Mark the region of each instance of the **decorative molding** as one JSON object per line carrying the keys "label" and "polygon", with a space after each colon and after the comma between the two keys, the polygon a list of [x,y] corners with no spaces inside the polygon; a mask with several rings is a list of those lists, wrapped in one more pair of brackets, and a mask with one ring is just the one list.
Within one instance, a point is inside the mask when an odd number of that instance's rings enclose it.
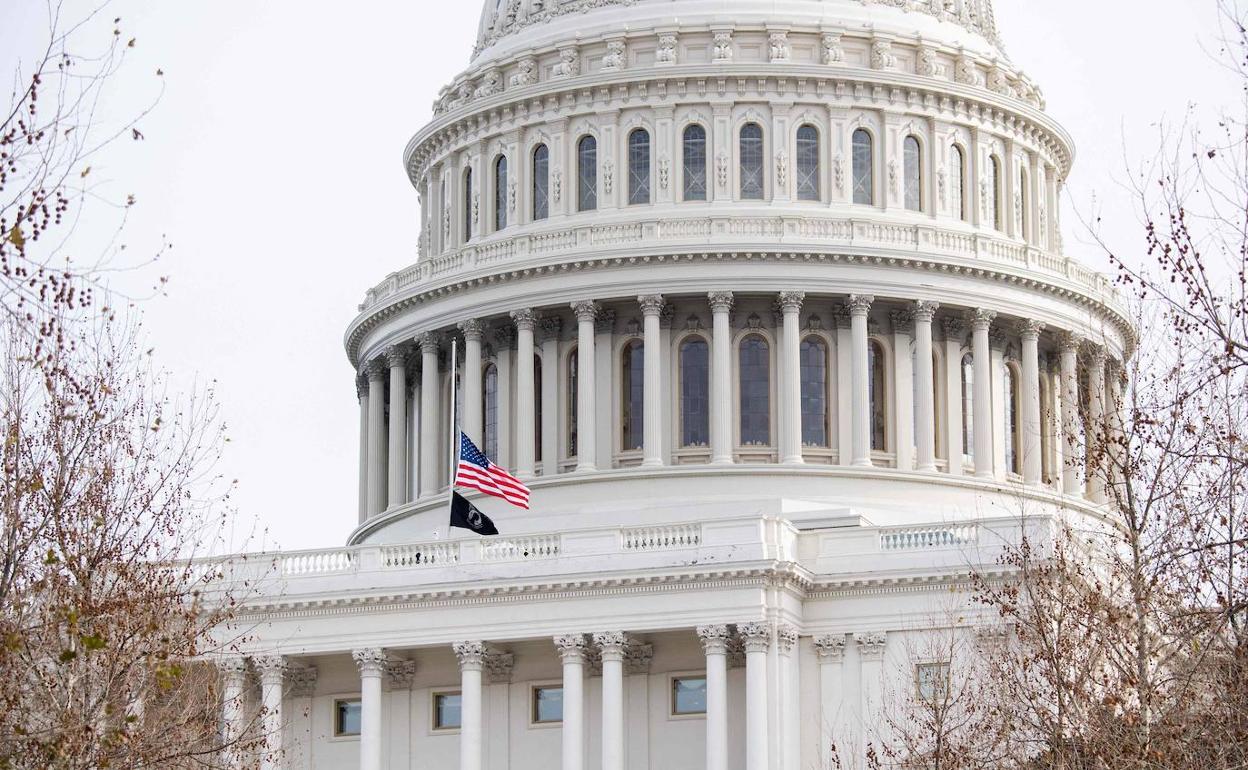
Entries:
{"label": "decorative molding", "polygon": [[291,697],[300,698],[313,696],[318,678],[318,669],[312,665],[292,664],[287,667],[286,678],[288,685],[287,694]]}
{"label": "decorative molding", "polygon": [[935,314],[941,305],[937,302],[924,300],[920,300],[913,303],[912,312],[913,320],[930,323],[934,320]]}
{"label": "decorative molding", "polygon": [[728,645],[731,635],[728,625],[724,624],[715,624],[696,627],[696,631],[706,655],[717,654],[726,655],[728,651]]}
{"label": "decorative molding", "polygon": [[530,308],[511,311],[510,316],[518,331],[534,331],[538,322],[538,318],[536,312]]}
{"label": "decorative molding", "polygon": [[582,300],[571,303],[570,306],[574,313],[579,323],[591,322],[591,323],[596,321],[599,311],[599,307],[596,302],[589,300]]}
{"label": "decorative molding", "polygon": [[799,633],[796,627],[784,622],[777,624],[776,631],[776,638],[779,650],[783,654],[789,654],[796,648],[799,638]]}
{"label": "decorative molding", "polygon": [[886,634],[881,632],[855,634],[854,638],[859,650],[860,656],[865,660],[882,660],[886,645]]}
{"label": "decorative molding", "polygon": [[766,653],[771,646],[772,634],[770,626],[764,622],[748,622],[738,625],[737,629],[746,653]]}
{"label": "decorative molding", "polygon": [[584,634],[566,634],[554,637],[554,642],[561,659],[565,663],[576,662],[585,663],[589,646],[586,641]]}
{"label": "decorative molding", "polygon": [[663,295],[658,294],[652,295],[643,295],[638,297],[638,302],[645,316],[658,316],[662,314],[663,310],[666,306]]}
{"label": "decorative molding", "polygon": [[838,663],[842,661],[847,644],[844,634],[818,636],[814,638],[813,643],[820,662],[833,662]]}
{"label": "decorative molding", "polygon": [[778,304],[782,311],[795,313],[800,312],[805,296],[805,291],[781,291],[778,296]]}
{"label": "decorative molding", "polygon": [[875,297],[871,295],[851,295],[846,304],[851,317],[866,317],[870,311],[871,305],[875,302]]}
{"label": "decorative molding", "polygon": [[483,670],[486,651],[486,647],[483,641],[461,641],[453,643],[452,648],[457,659],[461,670]]}
{"label": "decorative molding", "polygon": [[718,292],[709,292],[708,299],[713,313],[716,312],[731,312],[734,305],[734,296],[732,292],[722,291]]}
{"label": "decorative molding", "polygon": [[417,668],[415,661],[408,659],[391,659],[386,662],[385,669],[387,679],[391,689],[411,689],[413,684]]}
{"label": "decorative molding", "polygon": [[514,657],[512,653],[499,651],[487,648],[484,658],[484,664],[487,682],[491,684],[506,684],[511,682],[514,665]]}
{"label": "decorative molding", "polygon": [[625,648],[625,673],[631,675],[642,675],[649,674],[654,654],[653,644],[637,642],[630,638]]}
{"label": "decorative molding", "polygon": [[379,648],[364,648],[352,650],[352,656],[362,676],[382,677],[387,661],[387,657],[384,650]]}

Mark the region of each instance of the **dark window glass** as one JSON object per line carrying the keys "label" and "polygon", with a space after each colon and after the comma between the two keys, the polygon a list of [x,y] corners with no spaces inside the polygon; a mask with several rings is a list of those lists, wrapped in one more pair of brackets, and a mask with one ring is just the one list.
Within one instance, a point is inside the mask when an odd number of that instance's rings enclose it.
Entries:
{"label": "dark window glass", "polygon": [[533,220],[542,220],[548,217],[549,213],[549,150],[545,144],[541,144],[533,152],[533,178],[532,183],[533,191]]}
{"label": "dark window glass", "polygon": [[643,445],[644,425],[644,345],[640,342],[632,342],[624,349],[622,365],[622,449],[626,451],[641,449]]}
{"label": "dark window glass", "polygon": [[770,445],[770,363],[768,342],[759,336],[750,336],[741,342],[739,350],[740,422],[741,444],[747,446]]}
{"label": "dark window glass", "polygon": [[796,180],[798,201],[818,201],[820,197],[820,147],[818,130],[812,125],[806,124],[798,128],[796,139]]}
{"label": "dark window glass", "polygon": [[703,127],[695,124],[687,127],[683,133],[684,201],[707,200],[707,177],[706,160],[707,152],[706,133]]}
{"label": "dark window glass", "polygon": [[532,722],[537,723],[550,723],[561,722],[563,718],[563,687],[536,687],[533,691],[533,707]]}
{"label": "dark window glass", "polygon": [[949,186],[951,198],[951,208],[956,218],[966,219],[966,211],[964,185],[965,171],[965,159],[963,151],[959,146],[955,145],[951,149],[950,155]]}
{"label": "dark window glass", "polygon": [[761,200],[764,196],[764,153],[762,128],[757,123],[748,123],[741,128],[739,137],[740,167],[740,194],[742,199]]}
{"label": "dark window glass", "polygon": [[507,227],[508,183],[508,167],[506,158],[501,156],[495,162],[495,230],[502,230]]}
{"label": "dark window glass", "polygon": [[543,432],[542,434],[543,419],[542,406],[543,402],[542,391],[542,366],[541,357],[534,355],[534,376],[533,391],[535,400],[534,409],[534,459],[540,463],[543,459],[542,454]]}
{"label": "dark window glass", "polygon": [[636,129],[629,135],[628,148],[629,188],[629,204],[647,204],[651,202],[651,192],[650,173],[651,163],[650,136],[645,129]]}
{"label": "dark window glass", "polygon": [[465,242],[471,240],[472,234],[474,201],[473,180],[472,168],[465,169],[464,178],[463,224],[464,222],[463,236]]}
{"label": "dark window glass", "polygon": [[823,340],[817,337],[809,337],[802,341],[800,348],[801,407],[802,441],[804,446],[829,447],[828,436],[827,382],[828,364],[828,356],[827,347]]}
{"label": "dark window glass", "polygon": [[484,449],[487,456],[493,458],[498,458],[498,377],[497,368],[492,364],[488,364],[484,372],[482,393],[483,401],[482,409],[483,421],[483,437]]}
{"label": "dark window glass", "polygon": [[916,666],[916,686],[919,699],[925,702],[935,704],[943,703],[947,698],[949,690],[950,666],[946,663],[929,663]]}
{"label": "dark window glass", "polygon": [[904,142],[903,162],[904,168],[904,204],[906,209],[920,212],[923,208],[923,197],[922,188],[923,182],[921,146],[917,138],[913,136],[907,136]]}
{"label": "dark window glass", "polygon": [[578,378],[579,374],[578,353],[574,350],[568,357],[568,369],[567,373],[568,381],[568,456],[573,457],[577,456],[578,446],[577,442],[578,400]]}
{"label": "dark window glass", "polygon": [[853,202],[857,204],[863,204],[870,205],[874,203],[874,174],[873,139],[870,133],[863,129],[858,129],[853,133],[852,142],[852,168]]}
{"label": "dark window glass", "polygon": [[1021,473],[1021,460],[1019,448],[1019,427],[1020,423],[1017,379],[1013,367],[1006,365],[1004,369],[1006,432],[1005,459],[1007,468],[1014,473]]}
{"label": "dark window glass", "polygon": [[583,136],[578,143],[578,211],[590,211],[597,209],[597,145],[596,138],[592,136]]}
{"label": "dark window glass", "polygon": [[336,700],[335,705],[335,736],[356,736],[360,734],[361,728],[361,700]]}
{"label": "dark window glass", "polygon": [[709,442],[709,349],[706,341],[698,336],[685,340],[680,349],[681,417],[681,445],[686,447],[695,446],[707,446]]}
{"label": "dark window glass", "polygon": [[704,677],[681,677],[672,679],[672,701],[671,714],[676,715],[705,714],[707,705],[707,683]]}
{"label": "dark window glass", "polygon": [[871,450],[876,451],[887,451],[887,440],[886,436],[887,424],[886,416],[887,412],[886,398],[885,365],[883,349],[877,342],[872,341],[869,345],[870,399],[871,421]]}
{"label": "dark window glass", "polygon": [[462,721],[462,696],[458,693],[440,693],[434,695],[434,729],[456,729],[461,727]]}
{"label": "dark window glass", "polygon": [[994,229],[1001,230],[1002,226],[1000,191],[1000,161],[995,155],[990,157],[990,173],[987,181],[988,185],[987,198],[989,202],[989,218],[988,225]]}

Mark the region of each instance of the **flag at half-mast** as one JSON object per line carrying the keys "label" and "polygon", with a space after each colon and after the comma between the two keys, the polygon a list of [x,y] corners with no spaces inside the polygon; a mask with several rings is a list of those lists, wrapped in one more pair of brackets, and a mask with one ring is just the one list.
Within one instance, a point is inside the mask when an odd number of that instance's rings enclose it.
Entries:
{"label": "flag at half-mast", "polygon": [[529,509],[530,489],[500,466],[491,462],[481,450],[461,430],[458,460],[455,481],[455,486],[476,490],[488,495],[501,498],[519,507]]}

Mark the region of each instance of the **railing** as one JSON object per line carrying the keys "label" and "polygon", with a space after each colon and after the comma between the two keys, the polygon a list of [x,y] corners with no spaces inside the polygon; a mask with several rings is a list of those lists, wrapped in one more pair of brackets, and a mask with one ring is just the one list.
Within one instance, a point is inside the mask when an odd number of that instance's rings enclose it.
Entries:
{"label": "railing", "polygon": [[422,566],[446,566],[460,563],[460,543],[442,542],[430,543],[383,546],[381,550],[383,568],[392,568]]}
{"label": "railing", "polygon": [[536,535],[495,540],[493,539],[481,541],[481,561],[486,562],[511,561],[555,557],[561,554],[561,541],[559,535]]}
{"label": "railing", "polygon": [[322,574],[351,571],[355,562],[355,552],[339,549],[297,553],[280,556],[280,574],[292,576],[297,575]]}
{"label": "railing", "polygon": [[881,551],[918,550],[929,549],[954,548],[978,542],[978,529],[976,525],[949,525],[945,526],[910,528],[896,528],[884,529],[879,532],[879,547]]}
{"label": "railing", "polygon": [[621,533],[621,547],[626,551],[647,551],[699,547],[702,541],[702,528],[697,524],[674,525],[624,529]]}

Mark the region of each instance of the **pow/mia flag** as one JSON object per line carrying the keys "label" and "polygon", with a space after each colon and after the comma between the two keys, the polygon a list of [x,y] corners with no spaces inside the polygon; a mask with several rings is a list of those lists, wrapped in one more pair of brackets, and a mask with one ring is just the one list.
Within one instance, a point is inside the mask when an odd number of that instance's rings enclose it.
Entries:
{"label": "pow/mia flag", "polygon": [[481,536],[493,536],[499,533],[492,520],[457,492],[454,492],[451,507],[450,526],[472,530]]}

